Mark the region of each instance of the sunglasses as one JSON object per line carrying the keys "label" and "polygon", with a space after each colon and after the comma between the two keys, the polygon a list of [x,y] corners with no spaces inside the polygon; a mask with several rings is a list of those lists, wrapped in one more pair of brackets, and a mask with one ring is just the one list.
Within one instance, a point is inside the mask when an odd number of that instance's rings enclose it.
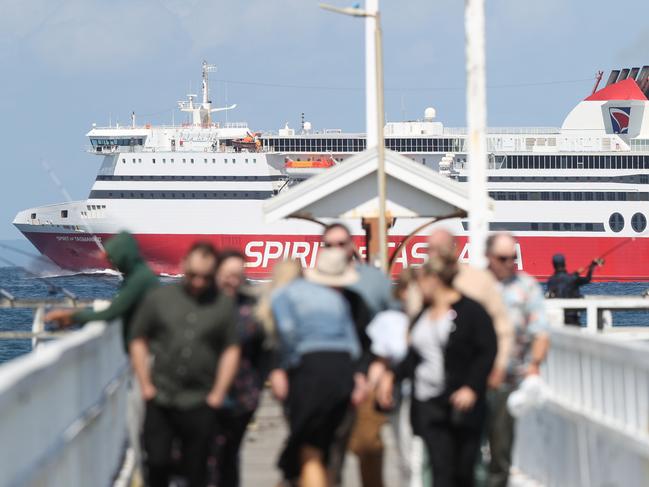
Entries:
{"label": "sunglasses", "polygon": [[350,241],[340,241],[336,242],[324,242],[324,247],[326,248],[330,248],[334,247],[343,248],[347,247],[350,243]]}
{"label": "sunglasses", "polygon": [[211,273],[209,274],[203,274],[191,272],[187,272],[186,271],[185,276],[188,280],[199,279],[206,281],[213,279],[214,279],[215,275]]}
{"label": "sunglasses", "polygon": [[517,260],[517,255],[510,255],[506,256],[500,255],[494,255],[493,257],[497,260],[502,263],[506,263],[512,261],[512,262]]}

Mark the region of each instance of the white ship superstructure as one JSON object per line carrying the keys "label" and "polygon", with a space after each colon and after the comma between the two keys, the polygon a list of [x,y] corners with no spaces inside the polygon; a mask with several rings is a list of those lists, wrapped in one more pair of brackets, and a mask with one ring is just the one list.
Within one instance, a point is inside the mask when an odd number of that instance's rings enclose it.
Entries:
{"label": "white ship superstructure", "polygon": [[[103,266],[97,259],[92,234],[104,239],[125,228],[135,234],[148,261],[160,272],[176,273],[179,257],[196,238],[210,240],[220,247],[236,247],[246,253],[251,274],[262,278],[276,260],[294,256],[310,266],[318,249],[319,226],[298,220],[269,224],[263,222],[262,201],[335,164],[344,164],[346,158],[365,149],[365,135],[332,130],[314,131],[306,121],[297,131],[286,126],[276,133],[255,133],[244,123],[225,124],[212,121],[212,113],[235,107],[213,108],[209,99],[209,66],[204,62],[202,100],[191,94],[178,108],[190,114],[191,122],[175,126],[138,126],[134,114],[130,126],[94,128],[88,133],[92,152],[104,158],[87,200],[23,210],[13,222],[40,250],[64,268],[83,269]],[[628,280],[649,280],[649,265],[640,259],[648,254],[647,221],[649,207],[649,67],[611,72],[607,85],[584,100],[571,111],[560,128],[490,128],[488,138],[488,172],[490,196],[497,201],[492,230],[512,230],[520,240],[519,266],[541,278],[549,274],[551,253],[562,251],[577,266],[621,243],[625,251],[611,255],[600,276],[605,279]],[[462,183],[467,180],[465,130],[443,127],[432,108],[427,108],[423,120],[386,123],[385,146]],[[423,235],[405,249],[401,264],[417,264],[424,260]],[[411,232],[421,221],[400,221],[389,231],[393,243]],[[466,222],[458,220],[451,224],[458,235],[466,235]]]}

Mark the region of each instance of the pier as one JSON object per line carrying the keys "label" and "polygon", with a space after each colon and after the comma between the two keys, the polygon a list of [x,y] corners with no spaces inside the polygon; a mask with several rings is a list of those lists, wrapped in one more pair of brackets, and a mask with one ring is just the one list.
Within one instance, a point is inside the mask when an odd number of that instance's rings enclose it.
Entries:
{"label": "pier", "polygon": [[[614,309],[649,310],[649,298],[590,297],[583,300],[547,300],[548,313],[555,318],[551,334],[552,346],[541,376],[547,384],[547,396],[541,405],[519,418],[511,486],[537,486],[644,485],[649,477],[649,327],[598,326],[597,318]],[[129,366],[121,344],[121,323],[90,323],[80,330],[58,334],[36,343],[34,351],[0,366],[0,435],[7,446],[0,457],[1,486],[32,486],[111,485],[118,487],[137,485],[132,452],[127,443],[126,407]],[[252,428],[247,433],[242,452],[243,486],[271,485],[280,478],[275,464],[286,430],[280,405],[266,392]],[[398,486],[398,463],[392,435],[387,426],[383,432],[386,449],[385,472],[386,486]],[[588,325],[579,329],[561,326],[562,309],[590,309]],[[355,456],[349,453],[345,473],[345,487],[360,486]],[[42,312],[36,307],[34,331],[42,327]]]}

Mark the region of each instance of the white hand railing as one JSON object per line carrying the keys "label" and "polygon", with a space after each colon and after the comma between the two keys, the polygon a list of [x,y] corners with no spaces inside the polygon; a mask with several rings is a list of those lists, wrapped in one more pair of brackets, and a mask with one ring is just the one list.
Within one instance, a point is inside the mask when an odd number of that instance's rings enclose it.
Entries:
{"label": "white hand railing", "polygon": [[91,323],[61,339],[40,344],[37,351],[15,359],[0,366],[0,441],[3,447],[0,457],[0,485],[21,485],[74,486],[109,485],[120,467],[126,440],[126,395],[128,364],[123,350],[121,324]]}

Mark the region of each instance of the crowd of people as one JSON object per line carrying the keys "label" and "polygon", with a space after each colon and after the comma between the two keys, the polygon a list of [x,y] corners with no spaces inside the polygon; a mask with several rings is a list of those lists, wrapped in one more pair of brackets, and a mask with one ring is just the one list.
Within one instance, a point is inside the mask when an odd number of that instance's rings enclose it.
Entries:
{"label": "crowd of people", "polygon": [[63,326],[101,319],[123,318],[125,348],[131,359],[133,374],[128,404],[130,442],[148,487],[168,487],[174,478],[182,478],[189,487],[236,487],[240,484],[239,453],[266,384],[282,406],[289,432],[277,462],[285,486],[332,487],[342,486],[342,472],[348,451],[356,455],[363,487],[382,487],[384,447],[380,434],[387,422],[394,433],[400,461],[400,486],[473,487],[479,463],[487,463],[489,487],[507,486],[510,471],[515,420],[507,409],[507,400],[527,376],[537,375],[550,345],[541,286],[516,266],[516,240],[508,233],[491,234],[487,242],[487,270],[459,263],[455,236],[438,228],[428,238],[428,261],[420,267],[404,269],[395,285],[378,269],[360,261],[349,229],[337,222],[325,228],[314,269],[303,269],[294,260],[276,264],[271,282],[251,287],[245,276],[245,256],[234,250],[217,251],[210,243],[196,242],[182,261],[183,279],[161,286],[138,253],[135,240],[124,232],[106,243],[107,258],[125,277],[112,305],[102,312],[54,310],[45,319]]}

